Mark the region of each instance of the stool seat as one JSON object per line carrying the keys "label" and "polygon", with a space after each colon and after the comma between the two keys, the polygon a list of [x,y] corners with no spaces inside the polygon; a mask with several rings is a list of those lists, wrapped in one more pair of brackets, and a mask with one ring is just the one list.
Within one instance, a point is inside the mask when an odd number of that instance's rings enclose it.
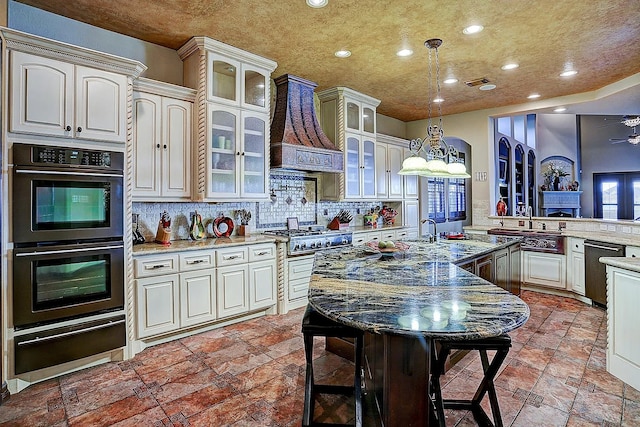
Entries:
{"label": "stool seat", "polygon": [[[444,409],[458,409],[471,410],[475,419],[480,426],[503,427],[502,421],[493,380],[506,357],[511,346],[511,339],[509,335],[505,334],[500,336],[473,340],[462,340],[458,341],[441,339],[435,340],[431,355],[432,359],[431,382],[432,405],[440,427],[446,427]],[[484,375],[472,399],[468,400],[456,399],[443,399],[440,384],[440,376],[444,374],[446,361],[448,356],[452,350],[478,350],[480,354]],[[493,418],[493,424],[480,404],[485,394],[488,394]],[[496,354],[489,363],[487,350],[495,350]]]}
{"label": "stool seat", "polygon": [[[330,394],[353,395],[355,400],[355,427],[362,427],[362,397],[361,374],[361,364],[363,348],[363,331],[341,324],[326,317],[315,310],[312,306],[308,305],[302,321],[302,330],[305,348],[306,368],[304,405],[302,427],[327,425],[331,426],[343,426],[343,424],[327,423],[314,423],[313,419],[315,398],[317,394]],[[355,339],[354,355],[355,367],[353,386],[316,384],[313,371],[313,343],[314,337],[349,337]]]}

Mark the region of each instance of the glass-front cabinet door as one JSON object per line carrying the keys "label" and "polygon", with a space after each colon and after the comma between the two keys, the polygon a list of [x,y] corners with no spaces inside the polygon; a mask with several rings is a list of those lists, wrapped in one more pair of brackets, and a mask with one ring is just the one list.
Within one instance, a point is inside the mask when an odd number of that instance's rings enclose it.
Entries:
{"label": "glass-front cabinet door", "polygon": [[219,107],[215,108],[211,108],[209,113],[210,121],[209,156],[209,165],[208,169],[210,174],[209,178],[208,189],[209,197],[220,195],[239,195],[238,174],[238,156],[236,154],[238,151],[238,113],[232,110],[228,110]]}
{"label": "glass-front cabinet door", "polygon": [[242,135],[244,144],[240,155],[241,169],[242,193],[246,196],[252,197],[267,196],[267,181],[266,177],[268,168],[268,157],[265,152],[266,143],[267,117],[256,114],[247,113],[243,113],[243,128]]}
{"label": "glass-front cabinet door", "polygon": [[218,101],[230,104],[237,104],[239,99],[240,87],[240,81],[238,78],[240,67],[240,63],[220,55],[208,53],[208,64],[210,75],[208,82],[208,96],[209,100]]}
{"label": "glass-front cabinet door", "polygon": [[356,136],[347,136],[346,141],[345,164],[346,197],[360,197],[361,181],[360,152],[360,139]]}
{"label": "glass-front cabinet door", "polygon": [[360,104],[352,101],[346,101],[346,127],[348,130],[359,131],[360,129]]}
{"label": "glass-front cabinet door", "polygon": [[362,171],[363,179],[362,196],[366,198],[374,198],[376,195],[375,168],[376,170],[375,157],[375,142],[366,138],[363,142],[362,156]]}
{"label": "glass-front cabinet door", "polygon": [[363,113],[362,118],[362,124],[363,124],[362,128],[363,132],[369,133],[374,135],[376,131],[375,128],[375,111],[373,108],[369,107],[363,105],[362,109]]}
{"label": "glass-front cabinet door", "polygon": [[265,109],[267,104],[266,100],[267,80],[266,75],[257,70],[251,69],[245,66],[243,69],[244,80],[242,85],[244,94],[243,101],[246,106],[253,107],[257,107],[261,109]]}

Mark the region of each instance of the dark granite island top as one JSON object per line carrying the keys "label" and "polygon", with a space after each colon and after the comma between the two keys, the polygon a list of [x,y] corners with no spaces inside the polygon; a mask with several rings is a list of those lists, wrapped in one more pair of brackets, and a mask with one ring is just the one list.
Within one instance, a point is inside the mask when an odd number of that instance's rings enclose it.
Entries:
{"label": "dark granite island top", "polygon": [[[529,316],[529,308],[520,298],[456,266],[453,262],[461,262],[517,243],[519,239],[497,236],[480,236],[471,240],[428,242],[417,240],[405,242],[411,247],[404,253],[397,252],[390,256],[371,252],[366,246],[317,252],[309,292],[309,301],[319,312],[337,321],[366,331],[365,348],[366,361],[374,377],[368,379],[375,392],[384,425],[423,426],[429,425],[428,395],[430,362],[429,356],[433,338],[471,339],[501,335],[524,324]],[[413,393],[404,393],[409,388]]]}

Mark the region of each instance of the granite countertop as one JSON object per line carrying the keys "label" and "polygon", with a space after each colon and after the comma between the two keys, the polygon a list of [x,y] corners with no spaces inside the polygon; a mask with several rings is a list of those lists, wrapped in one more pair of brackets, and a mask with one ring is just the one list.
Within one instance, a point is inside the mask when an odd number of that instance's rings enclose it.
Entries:
{"label": "granite countertop", "polygon": [[167,245],[151,242],[133,246],[133,256],[185,251],[198,250],[215,249],[232,246],[253,244],[266,243],[272,243],[283,239],[276,236],[255,234],[250,236],[236,236],[216,238],[208,238],[197,241],[191,240],[181,240],[171,241],[171,245]]}
{"label": "granite countertop", "polygon": [[[375,333],[387,333],[411,336],[421,335],[433,337],[445,336],[449,339],[470,339],[494,336],[510,331],[524,324],[529,316],[529,308],[520,298],[456,266],[453,262],[462,261],[508,246],[520,240],[501,236],[479,236],[470,240],[429,242],[406,240],[410,247],[405,253],[397,252],[390,256],[374,253],[365,247],[329,250],[316,253],[308,300],[319,312],[342,323]],[[439,316],[441,322],[433,322]]]}
{"label": "granite countertop", "polygon": [[636,257],[600,257],[599,260],[601,263],[640,273],[640,258]]}

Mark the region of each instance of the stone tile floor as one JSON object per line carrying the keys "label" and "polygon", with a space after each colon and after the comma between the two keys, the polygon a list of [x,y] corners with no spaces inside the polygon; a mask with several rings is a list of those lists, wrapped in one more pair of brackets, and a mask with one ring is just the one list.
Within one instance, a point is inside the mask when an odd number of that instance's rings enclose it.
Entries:
{"label": "stone tile floor", "polygon": [[[146,349],[131,360],[98,366],[33,385],[13,396],[0,407],[0,426],[299,426],[301,421],[304,377],[304,356],[300,325],[303,310],[299,309],[282,316],[269,316],[222,328]],[[567,426],[640,426],[640,392],[607,373],[605,367],[606,329],[605,312],[571,299],[526,291],[521,296],[531,307],[531,317],[527,324],[512,333],[513,346],[495,382],[502,415],[505,426]],[[477,354],[469,354],[441,379],[445,398],[468,398],[479,381],[480,363]],[[346,382],[352,373],[352,365],[339,357],[325,352],[323,340],[316,339],[316,375],[326,382]],[[316,408],[316,421],[348,422],[354,412],[352,402],[345,398],[322,396]],[[470,412],[446,410],[448,426],[476,426]],[[485,410],[490,411],[485,397]]]}

